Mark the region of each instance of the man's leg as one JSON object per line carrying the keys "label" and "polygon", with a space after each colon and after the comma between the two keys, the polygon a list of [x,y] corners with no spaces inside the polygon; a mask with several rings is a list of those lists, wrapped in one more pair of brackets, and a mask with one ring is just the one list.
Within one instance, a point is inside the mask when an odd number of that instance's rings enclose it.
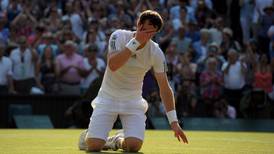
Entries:
{"label": "man's leg", "polygon": [[101,150],[105,144],[106,140],[107,140],[108,134],[111,130],[113,126],[113,125],[117,118],[117,114],[112,113],[102,109],[95,108],[91,117],[89,126],[85,139],[87,146],[87,150],[90,151],[95,151],[97,152]]}
{"label": "man's leg", "polygon": [[97,152],[101,151],[101,150],[105,144],[106,141],[102,139],[96,138],[86,138],[87,147],[87,151]]}
{"label": "man's leg", "polygon": [[141,149],[143,142],[145,130],[145,125],[146,117],[144,113],[134,113],[132,114],[126,114],[120,115],[124,131],[125,137],[125,138],[120,141],[120,147],[126,151],[129,152],[137,152]]}

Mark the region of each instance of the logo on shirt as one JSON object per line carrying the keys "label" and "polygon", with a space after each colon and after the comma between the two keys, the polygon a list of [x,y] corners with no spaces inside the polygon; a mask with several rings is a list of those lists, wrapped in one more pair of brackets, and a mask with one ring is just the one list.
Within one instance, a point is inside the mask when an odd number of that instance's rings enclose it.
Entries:
{"label": "logo on shirt", "polygon": [[112,50],[116,50],[116,44],[117,36],[115,35],[113,35],[110,42],[110,46]]}

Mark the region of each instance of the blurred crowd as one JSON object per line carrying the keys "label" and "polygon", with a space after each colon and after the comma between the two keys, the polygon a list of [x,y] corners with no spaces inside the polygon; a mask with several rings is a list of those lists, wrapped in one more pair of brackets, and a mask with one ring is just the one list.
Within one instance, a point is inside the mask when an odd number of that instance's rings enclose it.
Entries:
{"label": "blurred crowd", "polygon": [[[164,19],[164,26],[162,30],[154,39],[166,55],[168,66],[168,76],[175,94],[177,113],[179,118],[191,116],[204,116],[226,118],[273,118],[273,105],[274,95],[272,78],[274,71],[274,0],[127,0],[1,0],[0,11],[0,94],[7,94],[24,95],[28,94],[71,95],[80,95],[86,93],[90,90],[98,88],[106,67],[106,57],[109,35],[117,29],[135,30],[136,18],[143,11],[149,9],[158,11]],[[143,96],[149,101],[151,108],[148,114],[162,116],[166,113],[160,99],[158,89],[153,76],[153,69],[146,74],[143,89]]]}

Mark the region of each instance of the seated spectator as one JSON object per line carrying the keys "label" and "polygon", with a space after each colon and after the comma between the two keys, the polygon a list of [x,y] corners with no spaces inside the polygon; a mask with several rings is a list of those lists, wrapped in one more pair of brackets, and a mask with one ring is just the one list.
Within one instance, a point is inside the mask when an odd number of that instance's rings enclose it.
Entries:
{"label": "seated spectator", "polygon": [[147,100],[149,104],[149,106],[148,115],[152,117],[161,117],[165,116],[165,108],[159,96],[159,92],[157,90],[153,90],[152,93],[151,91],[147,99]]}
{"label": "seated spectator", "polygon": [[0,78],[0,95],[2,95],[10,93],[15,93],[12,78],[12,63],[10,59],[10,58],[4,56],[4,53],[5,47],[3,43],[1,43],[0,46]]}
{"label": "seated spectator", "polygon": [[26,37],[25,36],[21,36],[18,40],[19,47],[11,51],[10,58],[12,60],[13,68],[13,75],[15,90],[17,92],[20,94],[29,94],[32,87],[37,86],[41,88],[42,88],[42,86],[39,81],[36,75],[35,68],[38,58],[37,52],[34,49],[28,48],[28,45],[26,41]]}
{"label": "seated spectator", "polygon": [[227,100],[224,98],[222,98],[218,100],[214,105],[214,116],[218,118],[226,118],[235,119],[237,115],[236,116],[236,111],[234,107],[228,104]]}
{"label": "seated spectator", "polygon": [[83,61],[85,70],[87,70],[84,80],[82,80],[81,85],[82,92],[86,92],[86,91],[96,79],[104,77],[103,76],[106,65],[104,61],[100,58],[97,56],[98,50],[98,48],[96,44],[91,44],[88,48],[87,46],[86,53],[87,57],[83,59],[85,60]]}
{"label": "seated spectator", "polygon": [[218,71],[217,66],[218,62],[217,62],[216,58],[208,58],[206,63],[206,67],[205,71],[202,72],[200,76],[200,85],[201,97],[204,103],[205,107],[205,111],[207,116],[213,116],[213,110],[216,102],[220,97],[222,93],[223,83],[223,79],[222,75],[220,71]]}
{"label": "seated spectator", "polygon": [[239,116],[241,116],[239,112],[239,106],[242,95],[246,81],[245,82],[245,77],[247,69],[246,64],[242,61],[239,60],[237,51],[234,49],[230,49],[228,52],[228,61],[223,64],[222,69],[224,76],[224,94],[229,104],[236,108],[237,114]]}
{"label": "seated spectator", "polygon": [[44,88],[46,94],[47,93],[53,93],[55,89],[56,90],[54,86],[56,82],[55,65],[55,58],[52,47],[50,46],[46,46],[44,49],[37,65],[38,72],[40,73],[41,77],[41,82]]}
{"label": "seated spectator", "polygon": [[85,68],[84,70],[83,58],[82,56],[76,53],[76,45],[74,42],[70,41],[66,41],[63,48],[63,53],[57,56],[56,61],[56,70],[57,76],[60,82],[60,94],[66,94],[79,95],[80,93],[80,83],[86,72]]}

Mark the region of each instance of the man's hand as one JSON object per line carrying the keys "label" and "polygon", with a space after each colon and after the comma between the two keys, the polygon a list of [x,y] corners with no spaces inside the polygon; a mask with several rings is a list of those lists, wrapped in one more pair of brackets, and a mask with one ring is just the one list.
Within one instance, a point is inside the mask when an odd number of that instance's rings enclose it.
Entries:
{"label": "man's hand", "polygon": [[137,27],[137,29],[136,33],[135,38],[141,45],[145,43],[154,36],[156,32],[155,28],[147,29],[144,30],[142,25],[141,25]]}
{"label": "man's hand", "polygon": [[174,136],[177,137],[178,141],[182,141],[184,143],[188,144],[188,142],[187,138],[182,129],[179,125],[178,122],[172,122],[171,124],[171,128],[174,132]]}

